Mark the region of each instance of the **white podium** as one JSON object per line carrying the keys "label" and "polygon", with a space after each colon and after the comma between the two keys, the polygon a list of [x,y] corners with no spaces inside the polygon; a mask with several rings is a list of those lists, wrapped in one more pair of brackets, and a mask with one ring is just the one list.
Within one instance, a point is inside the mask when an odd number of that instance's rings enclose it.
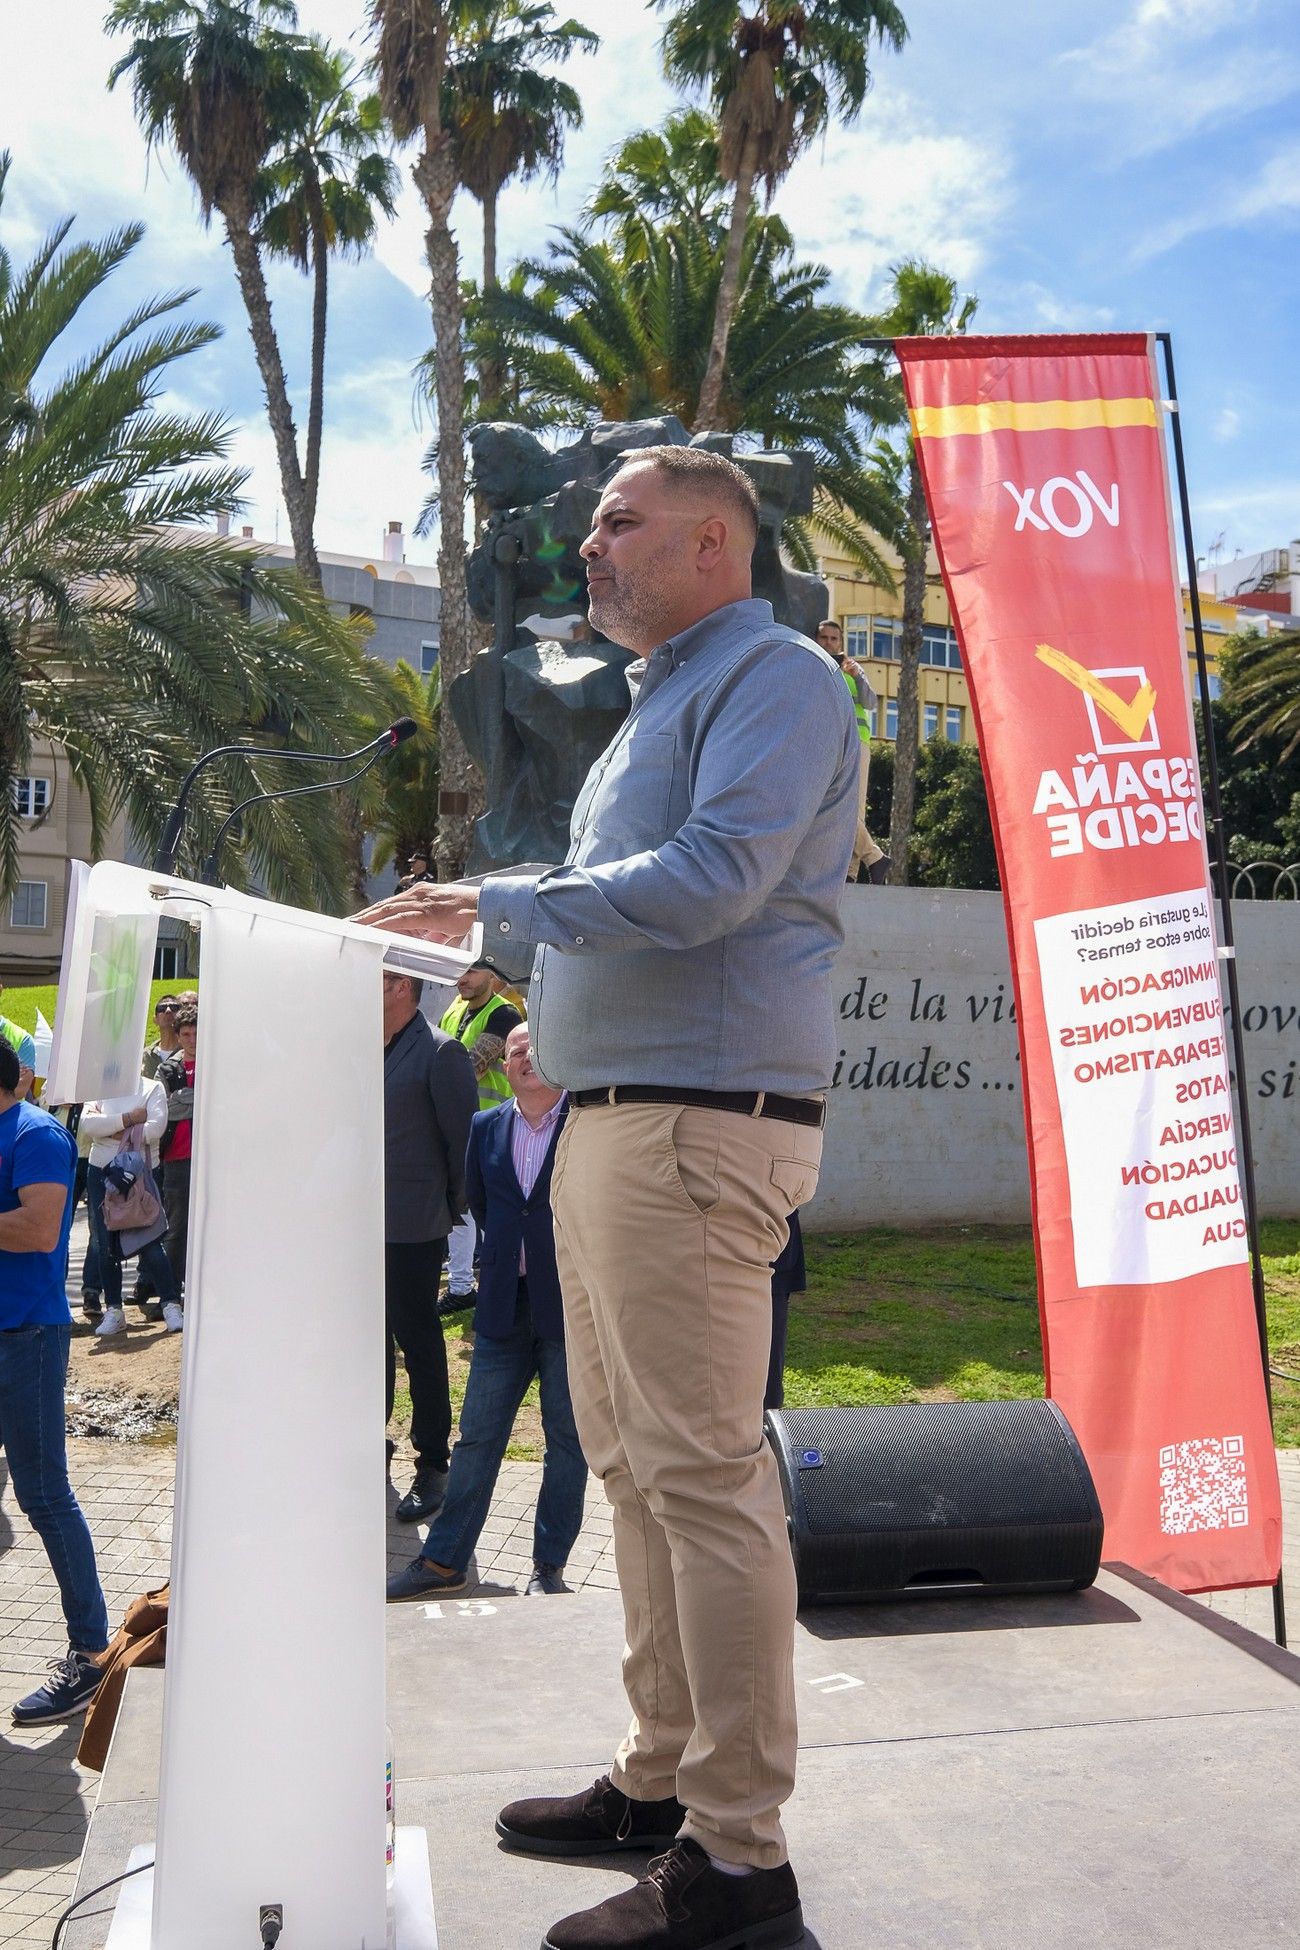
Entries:
{"label": "white podium", "polygon": [[[285,1950],[380,1950],[393,1939],[385,1877],[384,1737],[385,1479],[383,1464],[383,1109],[381,969],[454,979],[478,950],[445,948],[108,862],[75,875],[47,1096],[54,1102],[83,1101],[132,1089],[149,1015],[149,979],[161,912],[200,922],[202,999],[159,1807],[151,1902],[138,1887],[116,1915],[112,1950],[224,1950],[258,1943],[261,1906],[283,1906]],[[407,1950],[432,1942],[410,1891],[429,1874],[405,1832],[401,1851]]]}

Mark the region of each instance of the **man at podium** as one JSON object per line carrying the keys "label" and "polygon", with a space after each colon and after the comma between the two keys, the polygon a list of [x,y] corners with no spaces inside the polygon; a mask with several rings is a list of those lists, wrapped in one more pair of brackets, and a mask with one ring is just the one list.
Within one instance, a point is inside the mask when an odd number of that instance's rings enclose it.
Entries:
{"label": "man at podium", "polygon": [[750,594],[759,505],[749,478],[729,460],[702,450],[668,447],[633,452],[602,494],[584,553],[594,627],[633,652],[631,713],[577,799],[567,864],[538,874],[414,888],[365,918],[437,939],[460,938],[478,914],[487,959],[537,945],[528,1011],[537,1068],[571,1103],[552,1178],[572,1401],[583,1448],[611,1503],[627,1640],[624,1675],[634,1717],[609,1773],[583,1794],[518,1801],[502,1811],[497,1831],[511,1847],[552,1856],[662,1847],[643,1882],[549,1929],[549,1950],[702,1950],[752,1937],[772,1947],[799,1942],[803,1920],[779,1813],[793,1786],[796,1746],[793,1664],[795,1580],[775,1462],[763,1438],[763,1407],[771,1334],[771,1264],[787,1240],[787,1216],[813,1196],[834,1053],[831,965],[841,937],[838,908],[858,825],[858,736],[848,692],[834,661]]}

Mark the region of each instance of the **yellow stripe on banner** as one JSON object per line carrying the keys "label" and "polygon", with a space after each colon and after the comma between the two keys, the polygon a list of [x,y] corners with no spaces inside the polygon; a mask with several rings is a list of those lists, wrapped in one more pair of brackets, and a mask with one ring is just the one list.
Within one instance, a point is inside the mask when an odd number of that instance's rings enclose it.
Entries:
{"label": "yellow stripe on banner", "polygon": [[988,401],[970,405],[923,406],[913,410],[913,431],[920,438],[944,438],[956,435],[977,435],[1008,430],[1019,431],[1072,430],[1100,427],[1156,426],[1156,405],[1149,397],[1107,399],[1026,401]]}

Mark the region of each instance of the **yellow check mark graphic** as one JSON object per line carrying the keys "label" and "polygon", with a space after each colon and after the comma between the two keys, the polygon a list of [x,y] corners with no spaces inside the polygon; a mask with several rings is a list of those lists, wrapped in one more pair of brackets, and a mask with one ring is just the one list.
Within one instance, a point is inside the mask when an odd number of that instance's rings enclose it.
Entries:
{"label": "yellow check mark graphic", "polygon": [[1062,676],[1075,688],[1090,698],[1103,713],[1113,721],[1131,742],[1139,743],[1150,720],[1157,698],[1156,689],[1146,681],[1131,700],[1126,700],[1090,670],[1065,653],[1048,644],[1038,644],[1035,654],[1039,660]]}

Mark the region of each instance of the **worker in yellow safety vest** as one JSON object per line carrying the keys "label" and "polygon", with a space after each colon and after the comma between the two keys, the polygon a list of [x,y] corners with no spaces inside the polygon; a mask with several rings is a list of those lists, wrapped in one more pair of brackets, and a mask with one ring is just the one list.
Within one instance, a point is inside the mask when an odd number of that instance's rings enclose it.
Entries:
{"label": "worker in yellow safety vest", "polygon": [[[464,1045],[473,1060],[481,1110],[491,1109],[513,1096],[501,1062],[507,1035],[524,1020],[521,1011],[503,996],[504,982],[496,971],[481,961],[464,970],[457,983],[457,996],[440,1019],[439,1027]],[[475,1295],[473,1263],[477,1232],[471,1215],[466,1214],[451,1233],[448,1251],[448,1309],[470,1305]]]}
{"label": "worker in yellow safety vest", "polygon": [[856,840],[848,878],[856,882],[861,867],[865,867],[872,883],[884,882],[890,862],[867,830],[866,816],[872,732],[871,715],[877,704],[876,695],[860,665],[845,654],[841,626],[831,618],[818,625],[817,642],[838,664],[852,700],[860,740],[859,815]]}

